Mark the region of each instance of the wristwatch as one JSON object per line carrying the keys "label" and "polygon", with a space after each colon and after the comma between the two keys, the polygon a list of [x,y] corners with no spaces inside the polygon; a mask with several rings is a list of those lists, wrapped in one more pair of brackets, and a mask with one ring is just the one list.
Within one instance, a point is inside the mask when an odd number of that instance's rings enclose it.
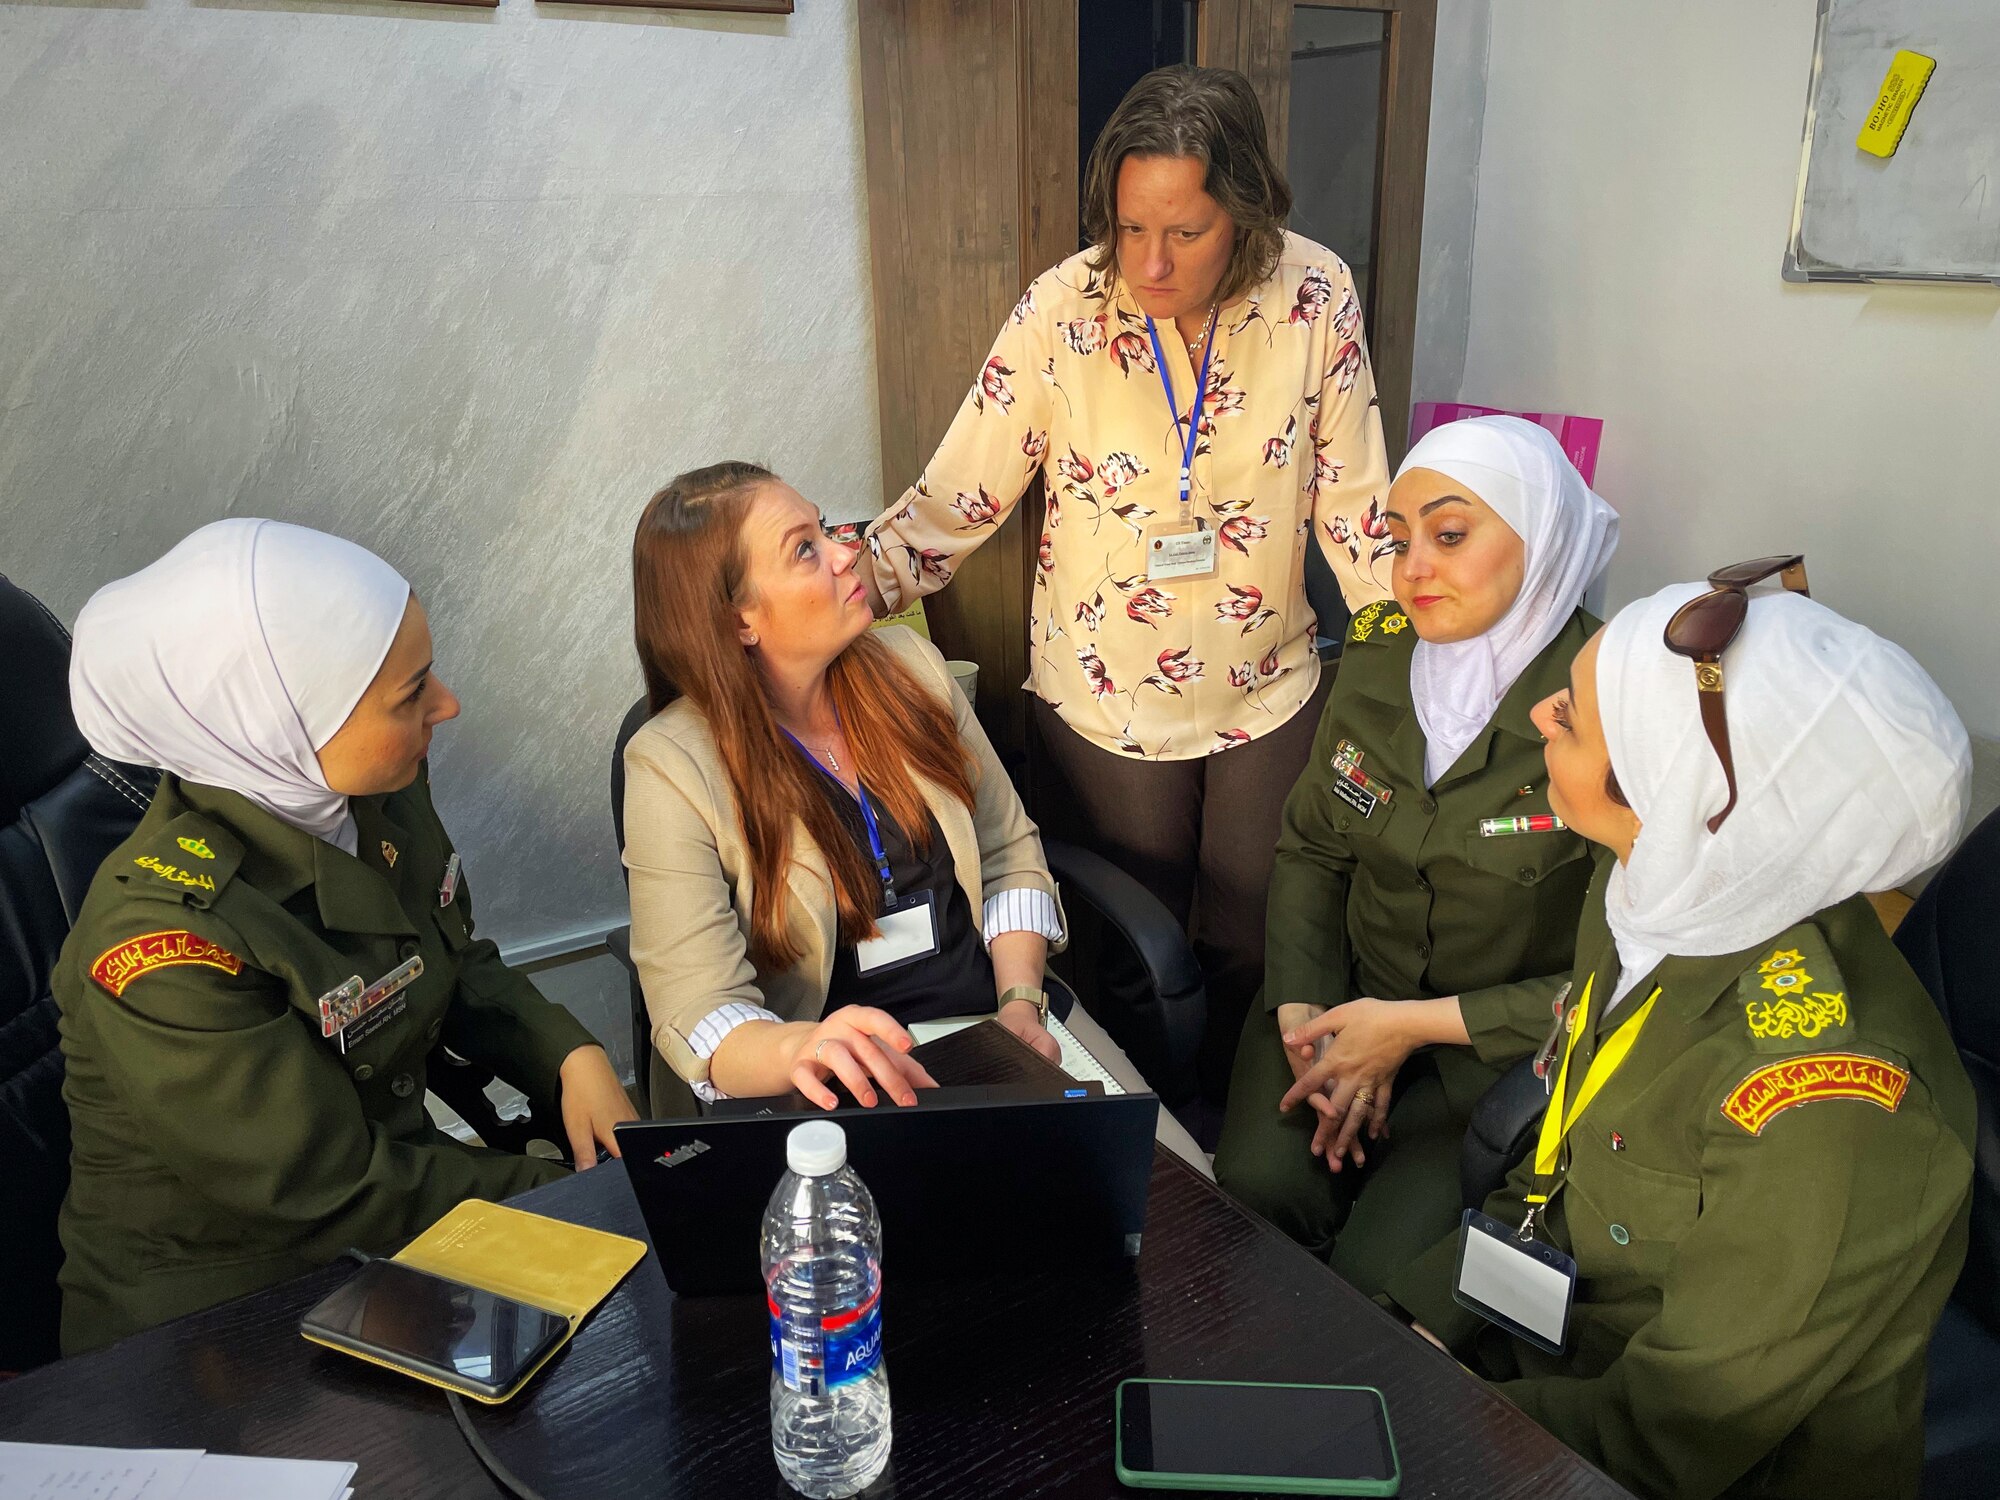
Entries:
{"label": "wristwatch", "polygon": [[1049,1020],[1049,1000],[1045,989],[1029,984],[1021,984],[1010,987],[1000,995],[998,1008],[1003,1009],[1009,1004],[1018,1000],[1027,1000],[1036,1007],[1040,1023],[1046,1028]]}

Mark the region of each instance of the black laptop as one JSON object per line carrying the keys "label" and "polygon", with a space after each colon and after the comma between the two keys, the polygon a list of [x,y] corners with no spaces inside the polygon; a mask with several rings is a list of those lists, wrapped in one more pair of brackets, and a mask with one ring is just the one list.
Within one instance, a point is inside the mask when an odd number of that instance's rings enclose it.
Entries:
{"label": "black laptop", "polygon": [[678,1296],[759,1291],[759,1240],[764,1209],[786,1165],[786,1137],[806,1118],[827,1118],[843,1125],[850,1162],[874,1195],[883,1219],[885,1252],[897,1278],[921,1279],[961,1270],[968,1245],[984,1256],[1014,1250],[1039,1263],[1053,1254],[1108,1259],[1137,1254],[1144,1224],[1159,1101],[1151,1094],[1022,1097],[1005,1084],[921,1091],[922,1107],[877,1106],[621,1124],[616,1129],[622,1159],[667,1283]]}

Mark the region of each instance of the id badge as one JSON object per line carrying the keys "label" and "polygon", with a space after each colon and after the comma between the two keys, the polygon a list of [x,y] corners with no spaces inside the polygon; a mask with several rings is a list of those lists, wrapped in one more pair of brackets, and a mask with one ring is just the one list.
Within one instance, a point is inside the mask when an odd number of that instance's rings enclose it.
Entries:
{"label": "id badge", "polygon": [[1150,582],[1211,577],[1215,575],[1217,554],[1217,531],[1196,523],[1191,529],[1182,525],[1160,526],[1144,532],[1147,564],[1147,577]]}
{"label": "id badge", "polygon": [[1563,1353],[1578,1270],[1573,1258],[1539,1238],[1520,1239],[1515,1229],[1475,1209],[1464,1211],[1454,1287],[1454,1299],[1520,1339],[1554,1355]]}
{"label": "id badge", "polygon": [[353,1023],[401,993],[425,971],[422,955],[415,955],[371,984],[363,986],[358,975],[319,998],[318,1007],[321,1013],[323,1037],[341,1037],[343,1053],[346,1045],[346,1029]]}
{"label": "id badge", "polygon": [[934,955],[939,951],[935,907],[932,893],[926,892],[902,899],[895,909],[878,916],[879,936],[856,944],[856,970],[859,975],[870,975],[898,968]]}

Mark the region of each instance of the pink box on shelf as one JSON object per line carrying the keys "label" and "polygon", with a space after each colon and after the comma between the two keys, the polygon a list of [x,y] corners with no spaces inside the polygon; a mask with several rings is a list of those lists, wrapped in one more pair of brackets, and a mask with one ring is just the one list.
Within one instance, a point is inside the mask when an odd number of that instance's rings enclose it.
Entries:
{"label": "pink box on shelf", "polygon": [[1554,435],[1587,484],[1594,485],[1594,474],[1600,448],[1603,425],[1602,419],[1545,412],[1517,411],[1462,403],[1417,402],[1412,409],[1410,439],[1412,445],[1434,428],[1456,420],[1493,415],[1513,415],[1540,425]]}

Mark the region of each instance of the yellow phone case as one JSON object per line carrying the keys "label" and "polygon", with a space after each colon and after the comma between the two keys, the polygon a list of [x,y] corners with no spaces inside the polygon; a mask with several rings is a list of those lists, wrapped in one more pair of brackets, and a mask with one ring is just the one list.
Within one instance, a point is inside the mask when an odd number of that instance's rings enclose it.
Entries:
{"label": "yellow phone case", "polygon": [[383,1356],[363,1353],[305,1334],[307,1340],[493,1406],[511,1399],[570,1339],[583,1320],[646,1254],[644,1242],[477,1199],[461,1203],[392,1258],[419,1271],[555,1312],[569,1321],[563,1337],[502,1394],[491,1396],[464,1389]]}

